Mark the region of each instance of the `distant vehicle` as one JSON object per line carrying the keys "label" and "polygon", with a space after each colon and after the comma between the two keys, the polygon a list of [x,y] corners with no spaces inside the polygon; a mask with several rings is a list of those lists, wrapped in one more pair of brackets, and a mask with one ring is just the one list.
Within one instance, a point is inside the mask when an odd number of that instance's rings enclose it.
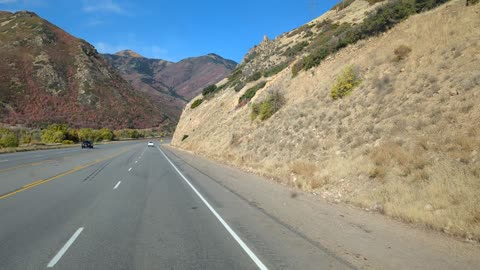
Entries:
{"label": "distant vehicle", "polygon": [[93,148],[93,146],[92,142],[88,141],[83,141],[81,145],[82,150],[84,148]]}
{"label": "distant vehicle", "polygon": [[154,147],[154,143],[150,141],[147,143],[148,148],[149,147]]}

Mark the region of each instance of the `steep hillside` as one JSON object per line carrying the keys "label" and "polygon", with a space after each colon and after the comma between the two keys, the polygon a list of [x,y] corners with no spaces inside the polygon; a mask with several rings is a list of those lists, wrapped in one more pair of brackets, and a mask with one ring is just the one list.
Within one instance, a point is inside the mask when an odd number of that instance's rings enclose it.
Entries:
{"label": "steep hillside", "polygon": [[237,70],[213,92],[186,106],[175,132],[172,145],[232,164],[317,194],[329,200],[347,202],[410,222],[417,223],[471,240],[480,240],[480,109],[480,36],[478,30],[480,23],[480,4],[466,6],[464,0],[454,0],[435,8],[441,1],[391,1],[385,2],[356,0],[343,3],[316,20],[272,40],[266,39],[247,54]]}
{"label": "steep hillside", "polygon": [[145,58],[132,51],[128,50],[114,54],[116,55],[107,54],[103,55],[114,67],[118,69],[124,78],[136,89],[147,94],[164,109],[171,119],[178,120],[182,110],[186,103],[201,92],[202,89],[209,85],[214,84],[229,75],[236,65],[233,61],[224,59],[218,55],[210,54],[205,56],[189,58],[176,63],[166,61],[158,59],[151,59]]}
{"label": "steep hillside", "polygon": [[1,12],[0,20],[0,122],[8,124],[22,124],[30,126],[42,126],[49,123],[68,123],[76,127],[102,127],[119,128],[130,127],[141,128],[173,125],[171,121],[145,96],[134,90],[97,52],[91,45],[70,35],[54,25],[30,12]]}

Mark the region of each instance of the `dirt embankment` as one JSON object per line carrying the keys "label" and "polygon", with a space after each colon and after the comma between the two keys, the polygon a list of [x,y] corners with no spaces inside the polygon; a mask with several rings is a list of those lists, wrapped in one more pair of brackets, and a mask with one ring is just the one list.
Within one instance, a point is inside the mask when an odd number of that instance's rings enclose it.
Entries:
{"label": "dirt embankment", "polygon": [[[188,104],[183,113],[172,142],[174,146],[225,162],[303,189],[314,192],[329,200],[348,202],[364,208],[372,209],[405,221],[416,223],[470,240],[480,240],[480,108],[480,36],[478,30],[480,23],[480,5],[466,6],[464,1],[455,0],[424,13],[409,18],[384,34],[347,47],[324,60],[320,65],[292,78],[291,65],[277,75],[267,78],[267,85],[257,92],[250,103],[262,101],[270,90],[278,90],[285,98],[286,104],[270,118],[264,121],[251,120],[251,105],[237,107],[239,98],[253,83],[237,93],[232,89],[223,90],[193,110]],[[361,82],[349,96],[333,101],[330,92],[338,76],[347,66],[352,66]]]}

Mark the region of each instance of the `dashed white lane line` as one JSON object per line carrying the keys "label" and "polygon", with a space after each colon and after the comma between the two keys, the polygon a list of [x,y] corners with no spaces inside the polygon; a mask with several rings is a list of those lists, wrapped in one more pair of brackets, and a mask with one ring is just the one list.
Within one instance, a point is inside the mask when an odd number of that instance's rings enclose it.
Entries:
{"label": "dashed white lane line", "polygon": [[118,187],[121,183],[121,181],[120,181],[114,186],[113,190],[117,189]]}
{"label": "dashed white lane line", "polygon": [[130,172],[132,169],[133,168],[129,168],[128,171]]}
{"label": "dashed white lane line", "polygon": [[51,260],[47,266],[49,268],[51,268],[55,266],[55,265],[62,257],[80,234],[83,230],[84,228],[82,227],[78,229],[77,230],[67,242],[60,250],[52,260]]}
{"label": "dashed white lane line", "polygon": [[135,161],[136,165],[138,162],[139,161]]}
{"label": "dashed white lane line", "polygon": [[268,270],[268,269],[253,252],[243,241],[236,233],[224,220],[208,202],[197,190],[183,174],[179,170],[166,155],[157,145],[157,148],[163,155],[176,171],[207,207],[217,219],[230,234],[247,254],[257,266],[260,270]]}

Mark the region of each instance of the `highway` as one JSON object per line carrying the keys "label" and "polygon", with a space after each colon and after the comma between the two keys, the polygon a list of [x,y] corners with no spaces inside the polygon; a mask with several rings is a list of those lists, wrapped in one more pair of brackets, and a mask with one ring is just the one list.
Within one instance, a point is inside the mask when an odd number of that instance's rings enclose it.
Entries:
{"label": "highway", "polygon": [[92,149],[73,148],[8,154],[0,155],[0,269],[221,269],[351,269],[356,268],[350,263],[294,232],[214,181],[209,180],[203,173],[185,169],[185,163],[157,141],[154,147],[148,147],[144,141],[100,145]]}

